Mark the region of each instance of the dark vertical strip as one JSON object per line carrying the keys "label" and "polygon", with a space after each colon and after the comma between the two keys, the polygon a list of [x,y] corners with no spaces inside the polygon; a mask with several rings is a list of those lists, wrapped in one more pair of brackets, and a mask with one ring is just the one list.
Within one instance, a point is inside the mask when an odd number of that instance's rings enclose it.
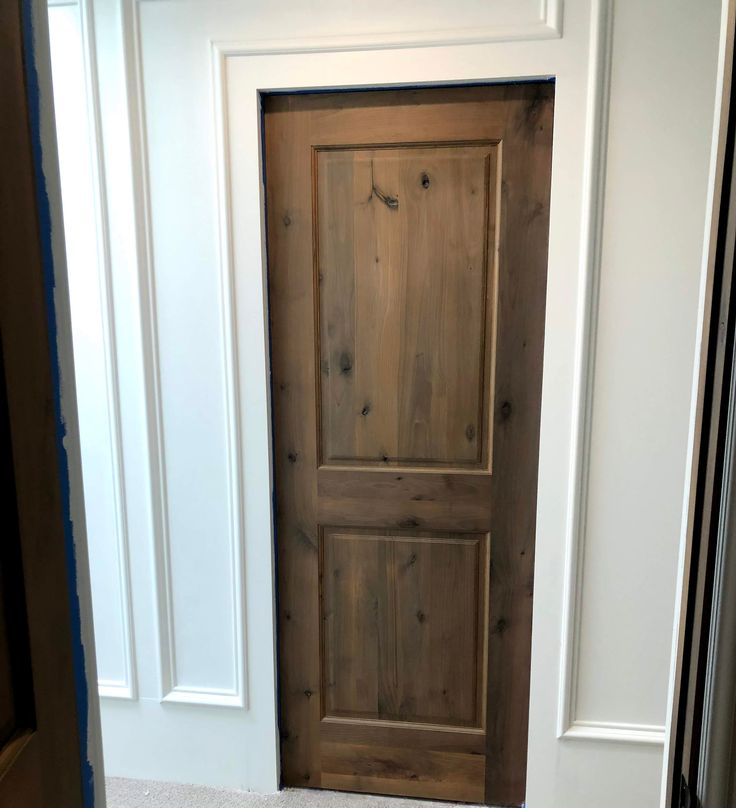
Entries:
{"label": "dark vertical strip", "polygon": [[269,434],[270,454],[269,478],[271,490],[271,507],[273,531],[272,540],[272,579],[274,583],[275,645],[275,682],[277,713],[276,721],[277,741],[277,761],[279,786],[283,788],[282,751],[284,718],[282,708],[282,685],[279,673],[281,665],[281,611],[279,579],[278,534],[278,492],[274,482],[274,470],[273,465],[276,454],[275,434],[273,419],[274,385],[273,364],[273,340],[271,323],[269,282],[267,266],[270,266],[268,230],[270,209],[266,203],[267,191],[266,128],[264,102],[264,93],[258,93],[259,135],[259,158],[261,163],[262,225],[266,267],[264,274],[264,325],[267,350]]}
{"label": "dark vertical strip", "polygon": [[699,441],[690,561],[690,568],[685,571],[687,590],[682,646],[682,660],[675,722],[674,745],[670,775],[671,805],[675,808],[694,805],[699,784],[705,694],[712,613],[714,572],[723,493],[724,461],[729,402],[733,394],[732,358],[736,331],[736,287],[733,283],[733,260],[736,235],[735,183],[734,164],[736,157],[736,101],[732,87],[726,140],[710,312],[708,326],[708,340],[702,402],[702,421]]}
{"label": "dark vertical strip", "polygon": [[51,212],[43,166],[41,126],[41,103],[33,20],[33,0],[21,0],[23,47],[29,129],[35,178],[37,211],[50,352],[53,396],[55,414],[58,469],[62,509],[73,647],[72,652],[79,733],[82,787],[84,805],[88,808],[94,807],[94,774],[88,755],[89,697],[86,676],[85,652],[82,640],[80,604],[77,588],[77,567],[71,511],[70,487],[67,452],[64,443],[66,432],[61,403],[61,378],[57,339],[57,321],[54,296],[55,292],[55,274],[52,243],[52,225]]}
{"label": "dark vertical strip", "polygon": [[4,623],[1,635],[8,644],[0,653],[7,653],[10,669],[10,684],[12,695],[11,715],[0,726],[0,747],[9,740],[18,728],[35,728],[36,723],[25,589],[15,479],[15,474],[3,349],[0,341],[0,459],[3,484],[0,491],[3,519],[3,537],[0,543],[0,622]]}

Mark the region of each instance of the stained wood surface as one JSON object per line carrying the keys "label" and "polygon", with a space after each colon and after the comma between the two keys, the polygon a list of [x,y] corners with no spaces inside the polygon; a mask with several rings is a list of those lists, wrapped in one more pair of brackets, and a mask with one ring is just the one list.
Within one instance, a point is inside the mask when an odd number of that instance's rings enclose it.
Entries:
{"label": "stained wood surface", "polygon": [[553,90],[549,84],[266,97],[264,110],[278,567],[282,770],[285,784],[505,804],[522,804],[525,788],[538,436],[542,366]]}
{"label": "stained wood surface", "polygon": [[484,765],[483,756],[456,752],[446,752],[397,746],[389,747],[327,742],[322,744],[322,784],[325,788],[367,792],[379,794],[401,794],[418,797],[476,802],[482,801],[484,794],[483,775]]}
{"label": "stained wood surface", "polygon": [[489,144],[371,149],[317,149],[314,156],[316,180],[315,221],[318,311],[317,340],[320,352],[319,401],[321,411],[320,448],[322,463],[479,465],[488,455],[489,431],[486,427],[491,363],[491,311],[494,289],[488,282],[488,248],[493,249],[497,146]]}
{"label": "stained wood surface", "polygon": [[322,694],[324,715],[478,727],[483,723],[488,550],[487,535],[461,534],[436,535],[425,531],[368,531],[325,528],[322,532]]}
{"label": "stained wood surface", "polygon": [[430,473],[401,470],[397,472],[377,474],[374,470],[350,468],[344,469],[321,467],[317,474],[318,512],[318,524],[364,527],[417,527],[461,530],[475,533],[487,530],[491,514],[491,476],[487,474],[475,474]]}
{"label": "stained wood surface", "polygon": [[81,762],[72,661],[73,638],[68,587],[51,360],[40,242],[40,233],[24,72],[20,2],[7,2],[0,5],[0,29],[4,34],[0,55],[0,177],[0,461],[2,465],[3,530],[0,540],[0,807],[5,808],[82,808]]}

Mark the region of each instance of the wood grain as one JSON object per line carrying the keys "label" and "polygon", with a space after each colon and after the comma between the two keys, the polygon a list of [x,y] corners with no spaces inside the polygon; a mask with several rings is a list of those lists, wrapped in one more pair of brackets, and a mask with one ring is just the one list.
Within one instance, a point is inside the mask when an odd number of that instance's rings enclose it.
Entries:
{"label": "wood grain", "polygon": [[327,742],[321,746],[324,787],[330,788],[386,794],[404,793],[408,796],[478,802],[484,799],[484,756],[454,752],[445,752],[403,747],[384,747]]}
{"label": "wood grain", "polygon": [[548,83],[523,87],[516,103],[509,105],[507,128],[509,136],[504,143],[500,245],[496,395],[494,418],[494,473],[491,499],[493,552],[491,566],[490,634],[488,672],[486,800],[499,805],[520,803],[525,788],[533,594],[537,480],[543,359],[552,133],[553,89]]}
{"label": "wood grain", "polygon": [[321,740],[339,743],[357,743],[363,745],[392,746],[440,751],[453,751],[479,755],[483,755],[485,750],[485,732],[481,729],[470,728],[460,731],[455,727],[426,724],[417,725],[406,721],[371,720],[331,717],[326,717],[321,720],[320,730]]}
{"label": "wood grain", "polygon": [[486,87],[265,97],[264,116],[278,568],[282,768],[285,784],[517,805],[524,800],[525,786],[537,458],[543,347],[553,88],[548,83]]}
{"label": "wood grain", "polygon": [[317,472],[318,500],[318,519],[320,524],[340,524],[344,526],[369,527],[418,528],[476,533],[486,531],[491,517],[491,476],[487,474],[426,473],[406,470],[380,472],[357,468],[338,469],[323,466]]}
{"label": "wood grain", "polygon": [[322,686],[323,708],[325,716],[344,716],[477,727],[484,725],[485,655],[488,576],[488,535],[458,534],[441,535],[422,531],[367,531],[323,528],[320,571],[322,583]]}
{"label": "wood grain", "polygon": [[0,113],[3,123],[0,129],[0,329],[2,364],[0,371],[0,435],[2,441],[3,499],[2,571],[0,619],[4,626],[0,646],[0,670],[5,671],[2,717],[4,736],[0,741],[0,804],[5,808],[82,808],[82,774],[72,653],[74,640],[70,611],[59,457],[56,436],[58,425],[50,346],[57,336],[50,333],[40,238],[51,236],[40,227],[26,85],[26,63],[21,25],[21,2],[0,3],[0,29],[4,34],[0,51]]}
{"label": "wood grain", "polygon": [[488,282],[488,241],[493,239],[495,169],[497,161],[496,145],[442,145],[428,147],[316,150],[314,165],[316,192],[315,228],[318,312],[317,337],[320,362],[319,389],[321,462],[399,465],[479,465],[489,458],[488,402],[493,391],[487,381],[492,365],[491,349],[493,289]]}

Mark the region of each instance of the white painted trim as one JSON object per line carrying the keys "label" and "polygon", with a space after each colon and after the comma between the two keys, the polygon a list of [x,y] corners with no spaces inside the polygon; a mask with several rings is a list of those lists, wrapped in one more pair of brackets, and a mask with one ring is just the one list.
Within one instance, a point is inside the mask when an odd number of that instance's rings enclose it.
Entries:
{"label": "white painted trim", "polygon": [[579,740],[617,742],[663,746],[665,742],[665,727],[657,725],[647,725],[610,722],[584,721],[574,720],[561,737],[564,739]]}
{"label": "white painted trim", "polygon": [[227,124],[226,113],[219,90],[219,74],[213,70],[213,120],[216,146],[217,178],[216,196],[218,204],[219,259],[218,263],[222,314],[223,376],[225,383],[226,418],[228,425],[229,504],[231,524],[231,567],[234,572],[233,602],[237,612],[234,621],[235,641],[238,657],[234,662],[237,680],[236,692],[240,695],[240,706],[246,706],[247,645],[246,640],[246,603],[244,587],[245,548],[247,539],[245,531],[243,484],[244,479],[241,430],[242,421],[238,350],[236,327],[237,318],[232,253],[232,226],[230,216],[230,187],[229,164],[224,158],[227,153]]}
{"label": "white painted trim", "polygon": [[121,683],[100,679],[98,677],[97,689],[98,693],[101,698],[105,698],[125,700],[137,700],[137,693],[135,689],[131,687],[126,683]]}
{"label": "white painted trim", "polygon": [[[368,34],[350,35],[320,38],[323,45],[314,47],[313,41],[294,40],[282,50],[277,42],[264,41],[250,46],[272,54],[306,52],[321,50],[332,52],[432,46],[444,46],[470,44],[483,44],[495,42],[553,39],[562,37],[563,5],[564,0],[540,0],[538,21],[513,25],[454,29],[405,31],[396,32],[390,31]],[[135,3],[159,2],[162,0],[131,0]]]}
{"label": "white painted trim", "polygon": [[543,0],[542,5],[541,18],[553,33],[550,38],[555,36],[561,39],[563,30],[564,0]]}
{"label": "white painted trim", "polygon": [[212,688],[195,688],[191,687],[185,688],[175,686],[161,699],[161,703],[171,703],[207,706],[233,707],[240,708],[245,706],[241,694],[236,691],[220,690]]}
{"label": "white painted trim", "polygon": [[176,657],[170,550],[169,508],[167,493],[157,316],[146,134],[146,124],[139,21],[137,0],[126,0],[122,6],[133,156],[133,174],[136,202],[137,246],[141,296],[141,327],[147,408],[152,507],[154,531],[159,660],[162,702],[235,707],[246,707],[245,598],[243,576],[242,458],[240,442],[240,408],[236,362],[237,354],[233,333],[234,301],[225,250],[220,262],[221,296],[223,307],[222,359],[225,391],[228,457],[228,492],[232,570],[233,636],[233,670],[235,674],[235,687],[231,690],[183,686],[176,682]]}
{"label": "white painted trim", "polygon": [[137,695],[137,684],[130,573],[128,525],[120,409],[120,403],[110,247],[110,238],[104,163],[102,150],[99,93],[94,32],[94,18],[91,0],[49,0],[48,7],[78,6],[85,77],[85,96],[90,140],[93,146],[90,162],[94,192],[95,232],[99,285],[98,289],[102,330],[105,373],[105,397],[109,432],[108,436],[111,467],[114,515],[114,535],[117,553],[120,589],[119,608],[122,620],[125,677],[123,681],[98,680],[99,696],[124,699],[135,699]]}
{"label": "white painted trim", "polygon": [[128,522],[125,482],[120,400],[110,244],[110,227],[107,205],[104,159],[102,148],[99,85],[95,44],[93,7],[91,0],[81,0],[80,5],[89,109],[94,151],[92,159],[99,252],[101,309],[104,342],[108,420],[111,429],[110,442],[113,481],[117,553],[120,576],[121,601],[120,606],[123,621],[126,680],[122,687],[100,682],[99,693],[108,697],[133,699],[137,698],[137,684],[131,586]]}
{"label": "white painted trim", "polygon": [[605,180],[608,109],[613,18],[613,0],[595,0],[591,13],[588,112],[586,137],[583,218],[581,233],[580,290],[576,342],[575,376],[573,396],[573,426],[570,460],[570,488],[565,553],[565,580],[562,611],[561,664],[558,701],[558,737],[596,737],[605,735],[608,730],[593,731],[592,727],[603,727],[608,725],[577,721],[578,658],[590,447],[590,433],[593,393]]}

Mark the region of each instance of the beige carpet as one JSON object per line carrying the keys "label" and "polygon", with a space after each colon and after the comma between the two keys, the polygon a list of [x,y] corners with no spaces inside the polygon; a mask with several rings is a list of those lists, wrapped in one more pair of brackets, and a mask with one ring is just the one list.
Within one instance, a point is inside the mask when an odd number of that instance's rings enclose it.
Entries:
{"label": "beige carpet", "polygon": [[117,778],[107,778],[107,808],[453,808],[454,804],[346,793],[326,791],[289,789],[270,795],[259,795],[251,793]]}

